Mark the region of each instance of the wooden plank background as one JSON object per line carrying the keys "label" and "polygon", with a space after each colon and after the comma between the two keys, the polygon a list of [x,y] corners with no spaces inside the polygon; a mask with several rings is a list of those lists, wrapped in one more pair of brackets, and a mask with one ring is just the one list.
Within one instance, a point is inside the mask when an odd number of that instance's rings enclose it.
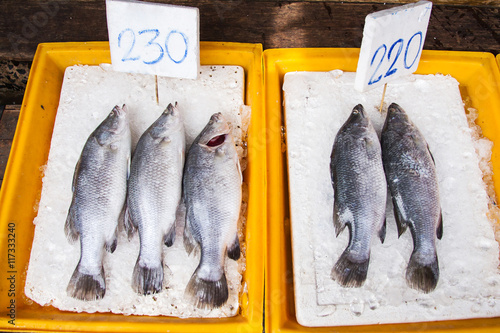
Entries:
{"label": "wooden plank background", "polygon": [[[280,1],[208,0],[163,0],[158,2],[199,7],[200,11],[201,41],[223,41],[261,43],[266,48],[303,47],[360,47],[365,16],[371,12],[392,7],[395,4],[371,3],[367,2],[307,1],[285,2]],[[24,0],[3,0],[0,15],[0,59],[31,60],[38,44],[44,42],[89,41],[107,41],[107,32],[104,0]],[[448,5],[435,5],[431,16],[427,38],[425,44],[425,49],[484,51],[496,53],[500,51],[500,0],[440,0]],[[469,6],[451,5],[450,4],[465,3],[495,4],[487,6]]]}

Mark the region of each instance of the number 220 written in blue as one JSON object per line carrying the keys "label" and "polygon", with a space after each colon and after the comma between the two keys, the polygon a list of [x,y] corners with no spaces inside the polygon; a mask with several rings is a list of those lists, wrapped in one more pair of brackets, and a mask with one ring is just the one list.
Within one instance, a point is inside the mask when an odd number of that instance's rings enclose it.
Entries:
{"label": "number 220 written in blue", "polygon": [[[184,33],[174,30],[170,31],[165,40],[164,47],[158,42],[158,38],[161,32],[157,29],[148,29],[142,30],[137,33],[138,36],[150,37],[147,43],[139,43],[136,46],[136,33],[131,29],[124,29],[118,36],[118,47],[126,49],[121,60],[124,62],[129,61],[137,61],[141,60],[142,50],[148,48],[153,48],[154,51],[149,51],[158,55],[156,58],[141,61],[147,65],[153,65],[161,61],[164,57],[166,51],[168,58],[176,64],[180,64],[186,59],[188,51],[188,39]],[[175,35],[179,35],[182,39],[184,43],[184,52],[181,57],[173,58],[172,53],[169,49],[169,40]]]}
{"label": "number 220 written in blue", "polygon": [[[379,52],[383,52],[377,65],[367,85],[372,85],[380,81],[384,76],[384,78],[392,75],[396,73],[398,69],[396,66],[397,61],[402,52],[404,44],[404,39],[399,39],[392,44],[388,51],[385,43],[378,47],[373,56],[370,63],[370,67],[373,66]],[[412,36],[407,43],[404,55],[403,64],[406,69],[412,68],[420,53],[422,45],[423,39],[422,33],[423,32],[419,31]],[[409,64],[408,57],[408,53],[410,46],[417,36],[419,37],[419,41],[418,50],[412,62]],[[391,63],[385,74],[381,74],[377,76],[380,68],[384,61],[384,59]]]}

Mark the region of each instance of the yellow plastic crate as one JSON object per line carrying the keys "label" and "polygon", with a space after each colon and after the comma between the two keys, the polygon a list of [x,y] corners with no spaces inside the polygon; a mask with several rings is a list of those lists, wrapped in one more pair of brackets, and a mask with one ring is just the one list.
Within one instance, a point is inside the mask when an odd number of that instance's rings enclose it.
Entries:
{"label": "yellow plastic crate", "polygon": [[[26,275],[34,232],[33,220],[36,215],[35,209],[41,196],[42,167],[47,161],[54,122],[57,110],[65,67],[77,64],[96,65],[110,61],[109,46],[107,42],[85,43],[54,43],[40,44],[35,55],[0,195],[0,300],[0,331],[18,330],[29,331],[77,331],[130,332],[150,331],[165,332],[262,332],[263,316],[264,270],[266,210],[266,198],[264,194],[266,187],[266,144],[262,139],[265,128],[265,116],[262,106],[262,45],[253,44],[201,42],[201,65],[239,65],[245,69],[245,103],[253,108],[248,136],[248,167],[243,175],[249,186],[248,214],[245,233],[246,245],[246,270],[242,278],[248,289],[239,295],[240,309],[236,317],[217,319],[182,319],[171,317],[128,316],[108,313],[93,314],[64,312],[49,306],[42,307],[28,299],[24,293]],[[10,303],[15,302],[15,326],[10,324]],[[7,278],[14,274],[13,285]]]}
{"label": "yellow plastic crate", "polygon": [[[440,332],[451,330],[458,332],[479,331],[483,332],[500,331],[500,318],[478,319],[400,324],[310,328],[298,325],[295,315],[293,276],[287,166],[284,149],[286,142],[281,129],[284,123],[283,116],[282,84],[285,73],[297,71],[326,71],[337,69],[355,72],[359,55],[359,49],[272,49],[264,51],[265,95],[265,106],[267,117],[268,145],[267,155],[268,171],[268,243],[267,247],[268,255],[266,266],[266,309],[265,314],[266,332],[329,332],[333,330],[337,332],[411,332],[415,331]],[[471,106],[476,108],[480,113],[476,123],[482,127],[484,135],[494,142],[492,158],[494,175],[500,175],[500,76],[494,56],[489,53],[455,52],[448,51],[424,51],[416,74],[450,74],[460,82],[460,90],[463,98],[470,98]],[[500,198],[500,176],[493,176],[497,197]]]}

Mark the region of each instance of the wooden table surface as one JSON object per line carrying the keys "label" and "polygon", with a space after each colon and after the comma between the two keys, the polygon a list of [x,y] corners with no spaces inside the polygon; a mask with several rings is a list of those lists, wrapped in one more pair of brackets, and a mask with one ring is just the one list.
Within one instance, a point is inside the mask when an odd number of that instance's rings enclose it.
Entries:
{"label": "wooden table surface", "polygon": [[[163,0],[158,2],[199,7],[200,11],[200,39],[204,41],[216,41],[262,43],[264,48],[317,47],[360,47],[365,16],[372,12],[393,7],[395,3],[389,4],[367,2],[307,1],[223,0],[180,0]],[[0,23],[0,183],[2,179],[19,113],[19,108],[28,76],[30,64],[38,44],[42,42],[99,41],[107,40],[105,0],[27,0],[23,1],[3,0]],[[424,48],[436,50],[484,51],[496,54],[500,52],[500,0],[436,0],[434,4]]]}

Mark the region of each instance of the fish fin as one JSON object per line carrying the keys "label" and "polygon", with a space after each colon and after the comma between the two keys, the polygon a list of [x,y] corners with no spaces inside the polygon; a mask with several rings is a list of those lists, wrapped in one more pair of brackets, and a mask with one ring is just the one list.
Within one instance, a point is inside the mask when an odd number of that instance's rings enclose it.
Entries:
{"label": "fish fin", "polygon": [[396,221],[398,232],[398,238],[406,231],[407,227],[407,223],[403,218],[396,201],[393,196],[392,203],[393,201],[393,205],[394,215]]}
{"label": "fish fin", "polygon": [[127,177],[126,175],[127,183],[127,188],[128,186],[128,182],[130,177],[131,169],[131,156],[129,153],[129,156],[127,158]]}
{"label": "fish fin", "polygon": [[335,229],[336,235],[337,238],[341,232],[345,229],[346,223],[341,220],[338,207],[337,200],[336,201],[335,199],[334,204],[333,221]]}
{"label": "fish fin", "polygon": [[175,221],[170,228],[170,230],[165,234],[163,239],[164,243],[167,247],[171,247],[174,243],[176,234],[176,228]]}
{"label": "fish fin", "polygon": [[111,239],[105,243],[105,250],[111,253],[115,253],[114,252],[116,249],[117,245],[117,241],[118,229],[116,228],[113,235]]}
{"label": "fish fin", "polygon": [[384,220],[382,225],[378,233],[379,238],[382,244],[384,243],[386,235],[386,219],[384,216]]}
{"label": "fish fin", "polygon": [[79,171],[81,164],[81,157],[80,157],[76,164],[75,169],[73,176],[72,183],[72,193],[75,193],[76,185],[77,180],[79,172],[81,171]]}
{"label": "fish fin", "polygon": [[134,223],[133,219],[130,213],[129,205],[127,204],[125,208],[124,213],[123,224],[129,240],[132,238],[138,227],[136,223]]}
{"label": "fish fin", "polygon": [[366,279],[369,263],[369,258],[361,262],[352,260],[349,255],[349,246],[342,254],[336,263],[332,270],[331,274],[331,278],[339,283],[342,287],[359,287],[363,285]]}
{"label": "fish fin", "polygon": [[440,211],[439,219],[438,222],[436,232],[437,237],[440,241],[442,239],[443,231],[442,215],[442,211]]}
{"label": "fish fin", "polygon": [[120,214],[118,218],[118,225],[120,225],[124,226],[125,224],[125,217],[127,210],[127,202],[125,199],[125,202],[123,206],[121,212],[120,210]]}
{"label": "fish fin", "polygon": [[72,276],[67,287],[67,291],[68,295],[74,298],[81,300],[88,301],[92,301],[100,299],[104,297],[106,289],[104,274],[104,270],[102,266],[100,273],[96,275],[92,275],[81,273],[79,269],[81,264],[79,263]]}
{"label": "fish fin", "polygon": [[220,279],[216,281],[206,280],[200,277],[199,274],[200,267],[199,265],[191,278],[186,288],[185,293],[186,297],[198,308],[203,309],[211,309],[218,308],[225,304],[228,298],[228,287],[225,274],[223,272]]}
{"label": "fish fin", "polygon": [[163,265],[160,261],[157,266],[153,267],[148,267],[142,263],[141,265],[140,256],[136,262],[133,273],[132,282],[132,287],[137,294],[146,295],[155,294],[161,292],[163,284]]}
{"label": "fish fin", "polygon": [[434,290],[437,284],[439,277],[439,271],[438,260],[437,255],[434,255],[433,262],[424,264],[420,262],[421,255],[416,251],[414,250],[411,256],[406,272],[406,280],[408,285],[412,288],[423,292],[428,293]]}
{"label": "fish fin", "polygon": [[74,243],[79,237],[79,233],[77,225],[76,210],[74,203],[73,204],[73,200],[69,209],[67,217],[64,227],[65,234],[70,243]]}
{"label": "fish fin", "polygon": [[239,241],[238,234],[236,234],[234,239],[232,243],[229,246],[227,250],[227,254],[230,259],[234,260],[238,260],[240,257],[240,245]]}
{"label": "fish fin", "polygon": [[434,164],[435,166],[435,162],[432,152],[430,150],[428,143],[427,145],[427,149]]}
{"label": "fish fin", "polygon": [[190,255],[197,246],[197,244],[191,232],[189,220],[188,219],[186,215],[186,217],[184,231],[183,236],[183,240],[184,246],[188,254]]}
{"label": "fish fin", "polygon": [[241,166],[239,161],[239,157],[237,155],[235,159],[236,161],[237,169],[239,173],[240,177],[240,183],[243,183],[243,176]]}

